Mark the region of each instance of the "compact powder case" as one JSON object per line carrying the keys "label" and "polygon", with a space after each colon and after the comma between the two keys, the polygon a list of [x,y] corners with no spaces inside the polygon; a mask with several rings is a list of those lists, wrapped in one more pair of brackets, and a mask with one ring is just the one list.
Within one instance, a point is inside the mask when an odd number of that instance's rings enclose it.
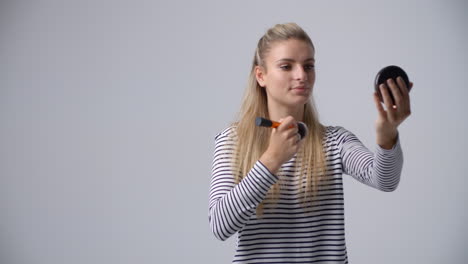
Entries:
{"label": "compact powder case", "polygon": [[[383,98],[379,88],[380,84],[385,83],[386,85],[386,81],[390,78],[394,79],[395,83],[396,81],[396,77],[401,76],[406,84],[406,86],[408,90],[408,93],[411,89],[410,84],[408,76],[405,71],[401,68],[397,66],[393,65],[384,68],[379,71],[375,79],[375,91],[377,92],[381,102],[383,102]],[[390,90],[390,95],[392,99],[393,104],[395,104],[395,101],[391,92]]]}

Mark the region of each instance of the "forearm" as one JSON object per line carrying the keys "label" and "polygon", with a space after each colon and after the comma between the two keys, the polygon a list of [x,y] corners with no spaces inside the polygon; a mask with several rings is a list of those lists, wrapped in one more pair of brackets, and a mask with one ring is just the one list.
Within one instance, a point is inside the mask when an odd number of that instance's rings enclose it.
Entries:
{"label": "forearm", "polygon": [[210,198],[209,219],[211,230],[218,239],[225,240],[240,230],[255,212],[258,205],[262,202],[271,186],[277,181],[277,177],[269,172],[267,168],[260,162],[257,162],[244,179],[238,184],[227,191],[222,183],[226,180],[232,179],[232,175],[214,175],[213,178],[210,193]]}
{"label": "forearm", "polygon": [[372,152],[364,146],[356,136],[348,131],[342,129],[337,133],[341,134],[338,141],[341,149],[344,173],[352,176],[363,183],[370,186],[383,191],[391,191],[395,190],[399,182],[401,172],[403,163],[403,156],[399,140],[398,133],[394,143],[388,150],[381,146],[377,145],[375,151]]}
{"label": "forearm", "polygon": [[372,172],[376,187],[380,190],[388,192],[393,191],[397,188],[399,183],[402,169],[403,165],[403,155],[398,137],[396,137],[395,142],[392,147],[388,149],[378,146],[375,153]]}

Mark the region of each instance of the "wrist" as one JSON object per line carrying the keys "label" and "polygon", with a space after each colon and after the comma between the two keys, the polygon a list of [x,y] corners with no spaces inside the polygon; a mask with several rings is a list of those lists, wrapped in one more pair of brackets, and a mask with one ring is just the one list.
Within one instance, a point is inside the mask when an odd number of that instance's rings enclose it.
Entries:
{"label": "wrist", "polygon": [[377,135],[377,143],[381,148],[386,149],[392,149],[395,144],[396,144],[398,136],[398,130],[394,129],[396,130],[392,130],[383,132],[378,132]]}
{"label": "wrist", "polygon": [[264,154],[260,157],[259,161],[273,174],[276,174],[281,166],[275,159],[266,154]]}

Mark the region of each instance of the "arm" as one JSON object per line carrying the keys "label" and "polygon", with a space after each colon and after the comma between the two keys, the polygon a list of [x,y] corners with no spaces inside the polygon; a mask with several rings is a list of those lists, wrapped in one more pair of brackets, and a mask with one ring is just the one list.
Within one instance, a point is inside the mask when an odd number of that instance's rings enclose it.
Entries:
{"label": "arm", "polygon": [[224,240],[243,228],[246,223],[256,211],[257,206],[262,202],[272,185],[276,183],[278,179],[274,174],[278,171],[282,164],[293,157],[303,143],[297,136],[297,123],[293,117],[289,116],[281,119],[281,125],[277,128],[273,128],[270,137],[269,144],[267,149],[239,184],[235,185],[235,173],[232,168],[232,160],[239,157],[234,157],[235,140],[228,134],[235,133],[234,128],[231,128],[217,136],[216,140],[210,191],[209,214],[209,220],[212,231],[218,239]]}
{"label": "arm", "polygon": [[[374,99],[378,113],[378,117],[376,121],[376,132],[377,146],[375,154],[370,152],[353,134],[347,131],[341,131],[339,143],[341,147],[341,152],[343,167],[345,173],[353,176],[360,181],[366,184],[383,191],[391,191],[395,190],[399,183],[403,162],[403,154],[400,146],[397,127],[411,114],[409,93],[405,83],[401,77],[396,78],[396,80],[388,79],[386,84],[381,84],[379,88],[383,96],[385,108],[381,104],[376,92],[374,95]],[[390,95],[391,93],[395,99],[395,105],[393,105]],[[410,83],[411,88],[414,83]]]}
{"label": "arm", "polygon": [[213,164],[212,169],[212,177],[210,187],[209,210],[209,219],[210,227],[216,238],[221,240],[225,240],[240,230],[255,212],[257,207],[265,197],[271,186],[277,181],[277,177],[273,175],[259,160],[239,184],[236,185],[231,163],[234,158],[234,150],[235,144],[228,134],[228,132],[224,132],[217,136],[215,140],[215,147]]}
{"label": "arm", "polygon": [[385,149],[378,145],[374,153],[368,150],[354,134],[348,131],[343,128],[339,128],[337,138],[342,160],[343,169],[344,173],[352,176],[361,182],[374,188],[387,192],[394,191],[397,187],[400,180],[400,176],[403,164],[403,155],[398,137],[396,138],[396,142],[391,149]]}

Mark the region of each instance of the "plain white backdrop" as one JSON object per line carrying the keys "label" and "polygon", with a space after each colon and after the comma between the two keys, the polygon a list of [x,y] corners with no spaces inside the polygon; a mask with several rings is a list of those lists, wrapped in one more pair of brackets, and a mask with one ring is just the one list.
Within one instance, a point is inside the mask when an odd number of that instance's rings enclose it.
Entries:
{"label": "plain white backdrop", "polygon": [[467,258],[468,230],[467,191],[467,115],[468,30],[467,3],[463,1],[231,1],[62,1],[58,0],[8,1],[0,2],[0,264],[171,263],[230,263],[235,247],[235,236],[224,243],[215,239],[208,227],[208,195],[214,136],[233,121],[238,110],[257,41],[267,29],[277,23],[296,22],[308,32],[316,46],[317,76],[314,95],[322,122],[327,125],[340,125],[355,133],[369,148],[373,149],[376,112],[372,97],[374,76],[382,67],[393,64],[403,67],[415,85],[411,93],[412,115],[399,129],[405,160],[401,183],[394,193],[383,193],[363,185],[348,176],[344,176],[347,245],[350,263],[464,263]]}

